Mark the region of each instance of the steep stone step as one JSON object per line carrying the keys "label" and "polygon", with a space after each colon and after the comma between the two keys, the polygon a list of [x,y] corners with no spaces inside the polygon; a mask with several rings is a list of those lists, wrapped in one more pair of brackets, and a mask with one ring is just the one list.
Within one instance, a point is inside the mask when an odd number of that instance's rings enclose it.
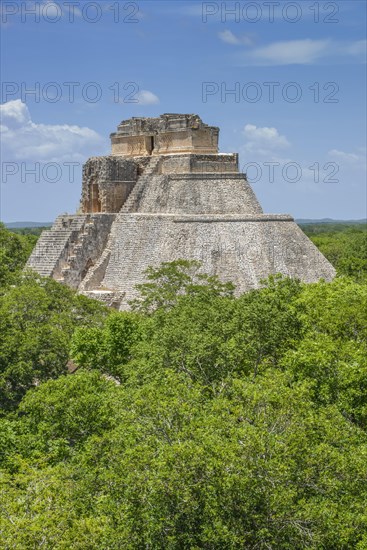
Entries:
{"label": "steep stone step", "polygon": [[33,269],[43,276],[53,276],[56,280],[76,289],[88,270],[92,266],[97,262],[105,247],[115,216],[114,214],[90,214],[81,216],[59,216],[51,230],[43,232],[36,248],[29,259],[27,266]]}
{"label": "steep stone step", "polygon": [[139,201],[149,180],[150,177],[154,175],[159,164],[160,160],[159,158],[151,158],[149,164],[137,181],[120,211],[122,213],[126,213],[135,211],[139,203]]}
{"label": "steep stone step", "polygon": [[69,247],[72,247],[78,238],[78,233],[89,219],[88,215],[71,217],[59,216],[56,220],[51,230],[47,230],[42,233],[25,267],[30,268],[38,272],[42,276],[52,276],[60,262],[67,260],[67,252]]}

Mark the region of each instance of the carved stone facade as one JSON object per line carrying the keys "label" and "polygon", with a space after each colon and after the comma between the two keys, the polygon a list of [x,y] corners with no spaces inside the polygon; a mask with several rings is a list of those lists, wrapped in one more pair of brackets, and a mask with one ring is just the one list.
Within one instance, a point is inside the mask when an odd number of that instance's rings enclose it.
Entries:
{"label": "carved stone facade", "polygon": [[218,144],[219,128],[205,125],[198,115],[165,114],[158,118],[134,118],[121,122],[116,133],[111,134],[112,154],[128,156],[129,157],[167,155],[189,153],[218,154]]}
{"label": "carved stone facade", "polygon": [[135,184],[138,176],[137,165],[133,162],[119,157],[107,156],[105,157],[97,157],[89,159],[83,167],[83,173],[81,207],[81,213],[118,213]]}
{"label": "carved stone facade", "polygon": [[264,214],[245,175],[239,172],[237,154],[218,154],[218,128],[205,125],[197,115],[165,114],[158,118],[134,118],[121,122],[116,133],[111,135],[112,155],[89,159],[84,166],[80,212],[76,215],[59,217],[50,231],[44,231],[27,265],[45,276],[51,276],[85,294],[123,310],[136,295],[135,285],[144,282],[144,269],[180,258],[201,260],[203,271],[235,284],[238,294],[259,287],[263,278],[276,273],[298,278],[306,282],[314,282],[322,278],[328,281],[334,277],[336,271],[296,224],[291,216],[282,214]]}

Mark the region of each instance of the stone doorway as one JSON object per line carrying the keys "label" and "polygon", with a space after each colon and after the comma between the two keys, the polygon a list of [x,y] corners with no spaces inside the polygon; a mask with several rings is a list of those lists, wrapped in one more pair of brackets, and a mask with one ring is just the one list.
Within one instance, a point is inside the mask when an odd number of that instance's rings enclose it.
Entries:
{"label": "stone doorway", "polygon": [[98,184],[94,183],[92,184],[91,185],[91,202],[90,200],[91,206],[91,212],[93,213],[97,213],[101,212],[101,202],[99,194],[99,189]]}

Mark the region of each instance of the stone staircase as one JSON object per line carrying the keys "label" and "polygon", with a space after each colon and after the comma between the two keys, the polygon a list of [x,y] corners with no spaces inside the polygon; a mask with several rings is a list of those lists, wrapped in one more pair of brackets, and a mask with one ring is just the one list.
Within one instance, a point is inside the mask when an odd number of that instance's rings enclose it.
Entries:
{"label": "stone staircase", "polygon": [[152,176],[157,174],[160,161],[160,157],[152,157],[148,165],[141,176],[138,179],[136,183],[122,207],[119,213],[127,213],[136,212],[140,202],[142,196],[143,196],[146,185],[149,181]]}
{"label": "stone staircase", "polygon": [[51,230],[44,231],[30,257],[26,266],[36,271],[42,276],[52,277],[59,282],[64,283],[73,288],[77,288],[90,267],[92,267],[104,250],[115,214],[86,214],[70,216],[59,216],[55,222]]}
{"label": "stone staircase", "polygon": [[77,216],[59,216],[56,220],[51,230],[43,231],[25,267],[27,267],[36,271],[42,276],[46,276],[51,277],[60,259],[63,255],[69,244],[76,240],[79,233],[85,222],[86,216]]}
{"label": "stone staircase", "polygon": [[102,253],[97,261],[94,266],[90,269],[81,283],[79,289],[84,293],[88,290],[95,290],[100,288],[100,285],[104,277],[105,271],[111,257],[111,250],[112,244],[115,240],[119,225],[118,215],[117,215],[111,227],[111,230],[105,247]]}
{"label": "stone staircase", "polygon": [[[66,255],[62,255],[53,273],[54,279],[60,282],[65,283],[72,287],[77,288],[80,281],[82,271],[85,267],[86,262],[81,258],[85,246],[85,242],[91,239],[91,234],[95,226],[95,220],[89,215],[85,215],[84,223],[81,226],[78,232],[75,232],[74,238],[69,241]],[[77,283],[73,282],[76,274]]]}

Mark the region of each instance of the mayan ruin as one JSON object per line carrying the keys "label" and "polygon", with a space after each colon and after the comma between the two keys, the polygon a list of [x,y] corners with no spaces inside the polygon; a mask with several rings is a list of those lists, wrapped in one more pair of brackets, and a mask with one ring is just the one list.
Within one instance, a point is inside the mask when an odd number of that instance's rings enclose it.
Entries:
{"label": "mayan ruin", "polygon": [[157,118],[133,118],[120,123],[115,133],[111,134],[111,155],[91,158],[84,165],[80,210],[74,215],[60,215],[50,230],[44,231],[26,265],[41,275],[51,277],[90,297],[98,299],[118,309],[128,309],[128,302],[136,296],[135,285],[144,282],[144,269],[181,258],[202,261],[202,271],[235,284],[239,294],[259,287],[263,278],[278,273],[308,282],[315,282],[322,278],[330,282],[336,271],[288,214],[270,214],[264,213],[245,175],[239,171],[238,153],[224,154],[218,151],[219,128],[205,125],[197,114],[164,114]]}

